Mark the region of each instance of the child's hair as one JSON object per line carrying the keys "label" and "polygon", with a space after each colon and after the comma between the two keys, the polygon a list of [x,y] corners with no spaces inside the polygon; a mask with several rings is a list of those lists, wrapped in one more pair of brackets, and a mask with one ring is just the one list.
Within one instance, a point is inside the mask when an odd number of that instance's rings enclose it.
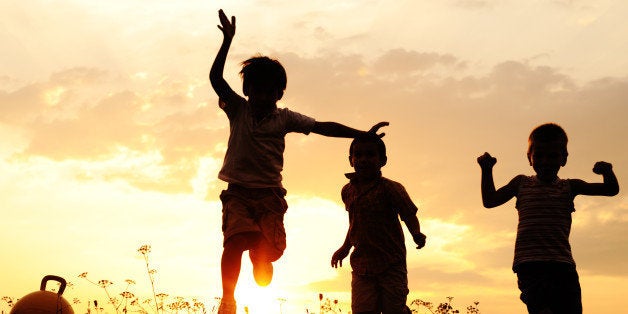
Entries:
{"label": "child's hair", "polygon": [[568,155],[567,146],[568,138],[566,133],[562,127],[557,124],[553,123],[547,123],[536,127],[531,133],[528,140],[528,156],[532,153],[535,143],[543,143],[556,142],[561,144],[564,156],[566,157]]}
{"label": "child's hair", "polygon": [[349,155],[352,156],[353,154],[353,148],[356,143],[373,143],[377,145],[377,150],[380,157],[386,157],[386,148],[385,144],[381,138],[377,134],[369,132],[359,134],[355,137],[351,143],[349,150]]}
{"label": "child's hair", "polygon": [[286,71],[279,61],[265,56],[258,55],[250,58],[242,62],[242,70],[239,72],[243,80],[243,87],[246,92],[250,86],[259,86],[263,84],[270,84],[282,92],[286,89],[287,81]]}

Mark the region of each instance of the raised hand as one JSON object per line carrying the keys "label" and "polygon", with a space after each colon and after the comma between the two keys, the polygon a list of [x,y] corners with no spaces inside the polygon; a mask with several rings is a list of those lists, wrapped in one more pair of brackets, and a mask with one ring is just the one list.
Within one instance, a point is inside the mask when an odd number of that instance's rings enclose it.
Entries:
{"label": "raised hand", "polygon": [[383,133],[377,134],[377,131],[382,127],[390,125],[389,124],[389,122],[379,122],[371,128],[371,129],[367,132],[376,134],[381,138],[381,137],[385,136],[385,133]]}
{"label": "raised hand", "polygon": [[484,154],[477,158],[477,161],[481,168],[492,168],[496,163],[496,158],[492,157],[488,152],[485,152]]}
{"label": "raised hand", "polygon": [[232,39],[234,37],[236,28],[236,20],[235,16],[231,16],[231,22],[221,8],[219,11],[219,17],[221,25],[218,25],[218,28],[222,31],[224,36],[228,39]]}
{"label": "raised hand", "polygon": [[601,175],[609,172],[612,171],[612,164],[602,161],[598,161],[600,162],[596,162],[593,168],[593,172],[596,174],[600,174]]}

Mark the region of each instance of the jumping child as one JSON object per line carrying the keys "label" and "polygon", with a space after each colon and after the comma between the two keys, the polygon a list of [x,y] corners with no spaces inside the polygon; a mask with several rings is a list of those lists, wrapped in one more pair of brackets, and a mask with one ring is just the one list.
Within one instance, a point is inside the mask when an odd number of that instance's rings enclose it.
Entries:
{"label": "jumping child", "polygon": [[[285,69],[278,61],[264,56],[253,57],[243,62],[243,67],[240,73],[243,80],[243,92],[246,99],[234,92],[222,76],[228,51],[235,33],[235,16],[229,20],[223,11],[219,10],[220,29],[223,34],[223,41],[211,68],[209,78],[212,86],[219,98],[219,106],[226,114],[230,123],[230,132],[226,154],[218,177],[229,184],[220,196],[223,205],[222,224],[224,238],[221,268],[223,293],[218,313],[223,314],[237,313],[234,292],[240,272],[242,254],[248,250],[253,267],[253,275],[258,285],[265,286],[271,282],[273,274],[273,262],[281,257],[286,247],[285,231],[283,221],[287,206],[284,196],[286,192],[282,184],[283,153],[285,146],[285,135],[290,132],[315,133],[326,136],[351,138],[367,132],[354,129],[335,122],[320,122],[285,108],[278,108],[276,102],[282,98],[287,80]],[[380,122],[367,131],[375,134],[386,122]]]}

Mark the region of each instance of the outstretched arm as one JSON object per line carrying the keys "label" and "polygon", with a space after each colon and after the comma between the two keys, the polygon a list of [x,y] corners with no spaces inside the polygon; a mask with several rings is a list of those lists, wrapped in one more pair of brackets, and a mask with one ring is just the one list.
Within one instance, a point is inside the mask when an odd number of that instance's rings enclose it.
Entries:
{"label": "outstretched arm", "polygon": [[[353,138],[363,133],[369,132],[378,134],[377,133],[381,127],[389,125],[389,122],[380,122],[375,125],[368,131],[361,131],[344,125],[339,123],[333,122],[321,122],[317,121],[313,127],[312,132],[318,134],[325,136],[334,137]],[[378,136],[383,137],[386,133],[379,133]]]}
{"label": "outstretched arm", "polygon": [[506,185],[497,190],[495,188],[493,176],[493,167],[496,163],[496,158],[492,157],[489,153],[485,153],[476,159],[482,169],[481,182],[481,190],[483,205],[487,208],[491,208],[499,206],[507,202],[515,196],[519,185],[520,176],[515,177]]}
{"label": "outstretched arm", "polygon": [[595,164],[592,171],[603,176],[603,183],[588,183],[582,180],[576,179],[571,179],[570,184],[574,195],[590,195],[613,196],[619,193],[619,187],[617,179],[612,169],[612,164],[601,161]]}
{"label": "outstretched arm", "polygon": [[218,11],[221,25],[217,26],[223,32],[223,41],[210,70],[209,77],[212,87],[220,98],[229,98],[235,94],[224,78],[223,74],[226,58],[233,38],[235,34],[236,24],[235,16],[232,16],[230,22],[222,9]]}

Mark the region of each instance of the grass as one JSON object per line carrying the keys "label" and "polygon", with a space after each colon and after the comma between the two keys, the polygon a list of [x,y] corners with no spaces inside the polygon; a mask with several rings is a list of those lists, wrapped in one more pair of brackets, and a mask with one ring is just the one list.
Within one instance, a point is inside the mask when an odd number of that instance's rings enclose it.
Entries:
{"label": "grass", "polygon": [[[149,261],[150,245],[142,245],[137,251],[142,255],[145,263],[147,276],[152,288],[152,297],[140,299],[131,289],[137,282],[128,278],[124,282],[124,289],[114,294],[111,287],[115,284],[107,279],[95,281],[90,279],[87,272],[80,273],[77,277],[97,287],[101,288],[107,300],[106,304],[99,303],[96,299],[87,302],[86,313],[91,314],[104,314],[114,310],[116,314],[136,313],[145,314],[169,314],[174,313],[199,314],[216,313],[221,298],[215,297],[210,304],[206,304],[194,298],[190,299],[179,296],[173,296],[163,293],[156,293],[155,286],[155,277],[157,270],[151,268]],[[447,301],[438,304],[418,299],[413,300],[409,306],[413,314],[429,313],[434,314],[456,314],[460,313],[475,314],[480,314],[479,301],[466,307],[466,312],[462,312],[453,306],[453,297],[447,297]],[[330,299],[319,292],[319,308],[317,313],[305,308],[302,313],[312,314],[335,313],[351,313],[351,311],[343,309],[337,299]],[[19,300],[9,296],[3,296],[0,301],[4,302],[9,309]],[[283,314],[283,304],[288,300],[280,298],[277,313]],[[78,298],[74,298],[71,303],[77,308],[81,302]],[[71,288],[75,285],[68,281],[65,288]],[[247,314],[256,314],[249,313],[249,309],[246,305],[243,310]],[[58,288],[50,288],[52,292]],[[80,313],[76,308],[75,313]],[[4,309],[0,314],[5,314]],[[0,308],[4,304],[0,303]]]}

